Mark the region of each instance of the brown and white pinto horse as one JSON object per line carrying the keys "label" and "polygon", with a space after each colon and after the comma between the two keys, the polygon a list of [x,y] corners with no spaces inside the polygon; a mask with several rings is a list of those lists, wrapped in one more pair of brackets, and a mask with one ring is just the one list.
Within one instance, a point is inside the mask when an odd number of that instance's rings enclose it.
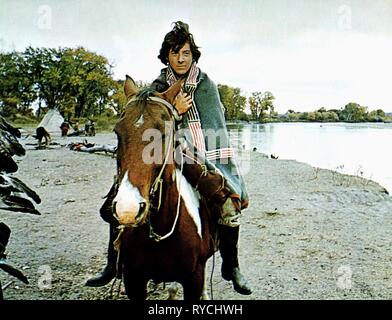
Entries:
{"label": "brown and white pinto horse", "polygon": [[[143,300],[147,295],[146,283],[152,278],[155,282],[177,282],[183,285],[184,300],[197,300],[201,298],[205,282],[205,267],[207,260],[214,252],[214,235],[212,218],[205,202],[186,180],[178,166],[174,162],[174,117],[176,112],[172,105],[175,97],[179,91],[182,83],[176,83],[164,93],[154,93],[154,96],[141,98],[132,79],[127,76],[124,89],[129,102],[115,129],[118,139],[117,161],[118,169],[118,189],[113,204],[113,212],[120,225],[120,240],[116,245],[120,248],[119,260],[121,265],[126,292],[129,298]],[[152,129],[163,137],[162,146],[156,145],[153,151],[151,147],[151,141],[146,141],[146,134]],[[151,155],[162,161],[146,161]]]}

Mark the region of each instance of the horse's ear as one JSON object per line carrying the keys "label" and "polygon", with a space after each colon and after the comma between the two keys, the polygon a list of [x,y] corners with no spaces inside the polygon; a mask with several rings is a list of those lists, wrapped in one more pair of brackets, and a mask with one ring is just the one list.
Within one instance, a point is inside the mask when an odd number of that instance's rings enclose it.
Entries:
{"label": "horse's ear", "polygon": [[173,104],[175,98],[179,92],[185,80],[183,79],[179,79],[181,80],[176,81],[169,89],[162,93],[156,93],[157,96],[167,101],[171,104]]}
{"label": "horse's ear", "polygon": [[134,81],[130,76],[126,75],[126,79],[124,85],[124,92],[128,100],[129,99],[130,99],[138,93],[138,89],[135,82]]}

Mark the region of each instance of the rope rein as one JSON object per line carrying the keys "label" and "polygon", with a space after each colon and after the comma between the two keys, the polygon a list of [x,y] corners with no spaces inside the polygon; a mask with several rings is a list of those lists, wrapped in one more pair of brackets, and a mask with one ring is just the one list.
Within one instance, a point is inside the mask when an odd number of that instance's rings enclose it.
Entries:
{"label": "rope rein", "polygon": [[[167,142],[167,145],[164,162],[158,175],[154,181],[151,187],[150,192],[150,196],[154,195],[155,193],[158,189],[159,187],[159,198],[157,210],[159,210],[161,203],[162,191],[162,187],[163,181],[162,176],[170,157],[170,150],[171,144]],[[170,131],[170,137],[168,141],[172,141],[173,140],[174,132],[174,127],[175,123],[173,120],[172,125]]]}
{"label": "rope rein", "polygon": [[[151,219],[149,219],[149,221],[150,235],[149,233],[150,238],[157,242],[158,242],[167,238],[172,235],[175,229],[178,219],[180,211],[181,197],[181,184],[182,180],[180,176],[178,190],[179,194],[178,196],[176,212],[175,220],[174,220],[172,228],[170,232],[163,236],[160,235],[155,232],[151,224]],[[183,160],[181,157],[181,162],[180,171],[182,175],[183,169]],[[178,177],[176,174],[176,179],[178,179]]]}

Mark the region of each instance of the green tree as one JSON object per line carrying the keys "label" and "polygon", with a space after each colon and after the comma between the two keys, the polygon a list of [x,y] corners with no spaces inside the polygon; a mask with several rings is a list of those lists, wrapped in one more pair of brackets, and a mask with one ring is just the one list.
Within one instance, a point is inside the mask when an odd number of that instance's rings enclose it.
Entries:
{"label": "green tree", "polygon": [[251,113],[251,118],[254,120],[259,120],[259,115],[261,111],[261,99],[262,93],[260,92],[253,92],[251,96],[248,99],[248,101]]}
{"label": "green tree", "polygon": [[323,113],[316,111],[315,113],[316,121],[323,121]]}
{"label": "green tree", "polygon": [[339,121],[339,118],[337,114],[333,111],[327,111],[326,114],[326,120],[331,122],[335,122]]}
{"label": "green tree", "polygon": [[287,116],[289,120],[290,121],[298,121],[300,118],[300,113],[294,112],[289,112],[288,114],[287,112]]}
{"label": "green tree", "polygon": [[110,94],[110,98],[109,105],[115,110],[117,114],[121,114],[122,113],[127,102],[127,99],[124,93],[124,88],[123,90],[124,85],[124,81],[123,80],[119,80],[115,82],[114,81],[114,86],[112,91]]}
{"label": "green tree", "polygon": [[316,113],[314,112],[309,112],[307,116],[307,120],[311,122],[317,121],[316,120]]}
{"label": "green tree", "polygon": [[251,96],[249,97],[248,101],[253,119],[261,121],[263,121],[269,109],[270,111],[270,115],[274,115],[274,110],[273,101],[275,98],[272,94],[271,92],[267,91],[263,93],[261,92],[253,92]]}
{"label": "green tree", "polygon": [[23,54],[25,60],[28,66],[28,75],[32,82],[39,102],[39,112],[42,106],[42,102],[48,108],[60,108],[64,99],[64,87],[65,85],[63,81],[64,77],[64,70],[62,70],[60,62],[63,50],[58,50],[50,48],[36,48],[28,47]]}
{"label": "green tree", "polygon": [[64,79],[66,84],[66,90],[75,101],[74,106],[74,115],[76,118],[83,117],[90,117],[102,114],[109,101],[109,93],[117,87],[111,76],[111,67],[105,57],[96,54],[88,51],[82,47],[74,49],[66,49],[62,59],[66,69],[66,78]]}
{"label": "green tree", "polygon": [[5,116],[9,116],[18,112],[24,114],[30,113],[29,106],[36,98],[33,86],[33,81],[28,77],[27,70],[27,65],[20,53],[14,51],[10,53],[0,53],[0,111]]}
{"label": "green tree", "polygon": [[362,122],[367,120],[367,114],[368,116],[367,107],[361,106],[357,103],[349,102],[339,114],[339,119],[344,121],[351,122]]}
{"label": "green tree", "polygon": [[376,112],[377,115],[382,118],[386,118],[384,117],[386,116],[384,111],[381,109],[377,109]]}
{"label": "green tree", "polygon": [[246,97],[242,96],[240,88],[235,88],[225,85],[218,84],[218,89],[220,97],[222,103],[225,108],[225,115],[226,119],[231,120],[238,120],[245,107],[246,101]]}
{"label": "green tree", "polygon": [[370,112],[369,113],[367,119],[368,121],[375,122],[381,122],[385,120],[385,112],[383,110],[379,109],[375,110],[374,110]]}
{"label": "green tree", "polygon": [[23,55],[28,66],[28,76],[32,80],[35,91],[39,101],[39,109],[43,103],[49,109],[56,108],[67,118],[73,116],[77,118],[82,117],[90,117],[104,113],[110,99],[109,93],[115,89],[115,84],[111,76],[111,67],[105,57],[96,54],[88,51],[81,46],[75,49],[69,48],[61,48],[57,49],[49,48],[36,48],[28,47]]}
{"label": "green tree", "polygon": [[271,105],[273,105],[272,101],[274,98],[271,93],[267,91],[267,92],[264,93],[259,91],[257,92],[253,92],[251,96],[249,97],[248,101],[250,109],[252,115],[252,119],[258,120],[259,121],[263,121],[265,117],[266,113],[270,108]]}
{"label": "green tree", "polygon": [[[263,93],[261,104],[262,102],[262,112],[268,112],[269,109],[269,113],[271,117],[272,116],[274,115],[274,107],[273,102],[275,99],[275,98],[271,92],[267,91]],[[265,114],[262,114],[262,118],[264,115]]]}
{"label": "green tree", "polygon": [[305,121],[309,120],[308,119],[309,114],[308,112],[304,112],[300,114],[299,119]]}

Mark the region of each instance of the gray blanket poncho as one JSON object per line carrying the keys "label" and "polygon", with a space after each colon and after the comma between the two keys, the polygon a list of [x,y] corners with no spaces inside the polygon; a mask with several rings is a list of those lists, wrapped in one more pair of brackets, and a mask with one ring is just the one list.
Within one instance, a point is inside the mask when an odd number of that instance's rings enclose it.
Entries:
{"label": "gray blanket poncho", "polygon": [[[243,179],[239,172],[238,167],[233,157],[234,155],[233,150],[230,146],[229,137],[226,126],[222,105],[217,87],[211,79],[194,64],[191,69],[184,87],[186,92],[192,95],[193,101],[193,106],[184,116],[180,127],[190,129],[186,131],[191,133],[192,137],[187,139],[195,147],[205,153],[207,159],[214,163],[215,165],[230,182],[243,203],[248,202],[248,196]],[[174,80],[172,72],[170,68],[163,68],[160,75],[152,84],[151,88],[159,92],[167,90]]]}

